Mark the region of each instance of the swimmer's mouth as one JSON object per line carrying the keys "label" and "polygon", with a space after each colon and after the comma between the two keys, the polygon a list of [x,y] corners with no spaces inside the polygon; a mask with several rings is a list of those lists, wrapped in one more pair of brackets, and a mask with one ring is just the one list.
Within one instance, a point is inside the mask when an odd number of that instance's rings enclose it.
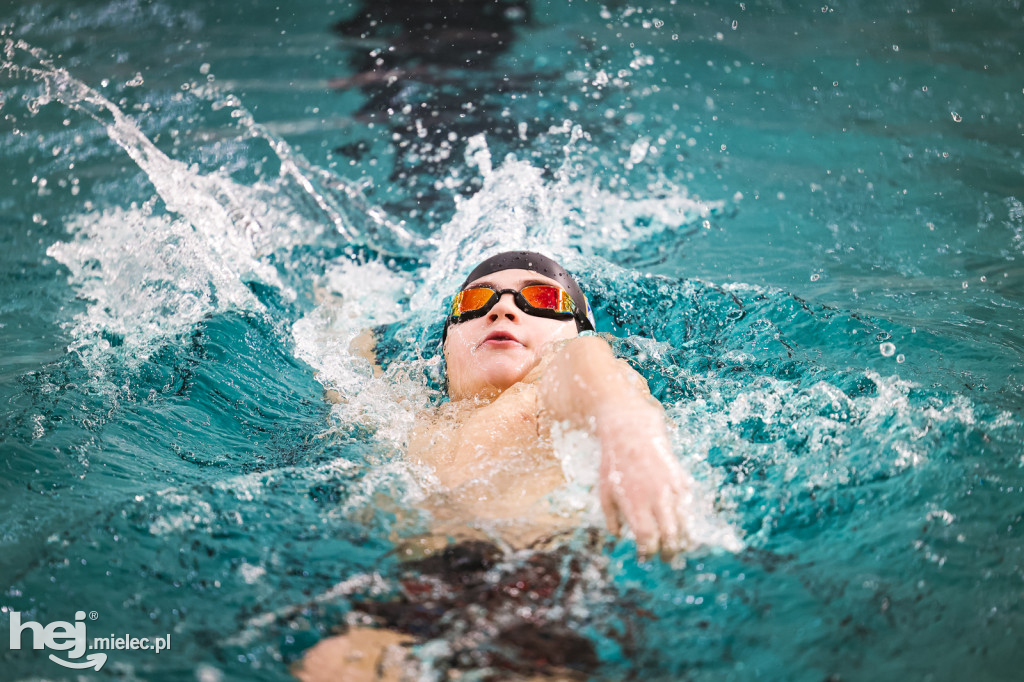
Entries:
{"label": "swimmer's mouth", "polygon": [[491,342],[499,343],[510,342],[522,345],[522,344],[518,339],[508,332],[496,331],[489,334],[481,343],[481,345]]}

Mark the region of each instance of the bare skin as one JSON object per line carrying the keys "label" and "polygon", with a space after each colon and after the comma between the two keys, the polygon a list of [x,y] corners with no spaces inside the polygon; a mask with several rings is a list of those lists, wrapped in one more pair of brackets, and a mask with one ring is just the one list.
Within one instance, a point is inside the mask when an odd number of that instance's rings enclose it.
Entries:
{"label": "bare skin", "polygon": [[553,452],[548,423],[537,414],[537,386],[522,382],[491,401],[457,401],[443,406],[435,413],[421,417],[411,437],[408,454],[412,461],[427,465],[435,473],[442,489],[427,500],[424,506],[431,516],[433,533],[456,539],[479,537],[498,541],[514,548],[530,546],[544,538],[575,527],[579,523],[572,513],[555,506],[549,496],[567,483],[560,463]]}
{"label": "bare skin", "polygon": [[[531,316],[518,309],[511,294],[505,294],[485,316],[450,326],[445,349],[451,402],[420,418],[410,439],[408,457],[431,468],[443,488],[424,505],[434,518],[434,538],[465,538],[483,535],[516,548],[528,547],[548,536],[579,527],[577,513],[553,505],[551,495],[567,483],[549,435],[555,422],[588,432],[601,443],[598,494],[609,530],[618,535],[624,524],[632,528],[640,557],[677,552],[684,538],[683,502],[690,490],[689,478],[672,455],[664,410],[651,396],[643,379],[624,362],[615,358],[608,343],[597,336],[578,337],[574,321]],[[346,635],[329,638],[312,648],[295,674],[303,680],[340,679],[336,666],[330,676],[319,676],[324,660],[378,661],[399,642],[397,633],[353,626]],[[471,283],[499,289],[519,289],[531,283],[558,283],[527,270],[504,270]],[[424,540],[423,551],[434,549],[430,540]]]}

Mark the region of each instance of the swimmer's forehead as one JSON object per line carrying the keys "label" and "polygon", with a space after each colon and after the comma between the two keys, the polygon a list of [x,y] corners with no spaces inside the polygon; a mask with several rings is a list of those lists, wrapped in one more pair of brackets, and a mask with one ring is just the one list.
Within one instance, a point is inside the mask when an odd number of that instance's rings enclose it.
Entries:
{"label": "swimmer's forehead", "polygon": [[518,289],[535,284],[561,286],[557,281],[535,272],[522,269],[510,269],[492,273],[479,278],[467,284],[464,289],[475,287],[489,287],[495,289],[502,289],[509,288]]}

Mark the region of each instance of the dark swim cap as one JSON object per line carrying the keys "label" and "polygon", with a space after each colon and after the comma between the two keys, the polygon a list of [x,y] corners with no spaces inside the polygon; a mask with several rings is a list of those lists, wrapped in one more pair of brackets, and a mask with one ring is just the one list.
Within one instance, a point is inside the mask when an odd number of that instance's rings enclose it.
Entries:
{"label": "dark swim cap", "polygon": [[[460,287],[460,291],[475,280],[493,273],[513,269],[520,269],[535,272],[556,281],[571,297],[576,307],[575,319],[578,331],[596,331],[594,316],[586,297],[574,278],[557,262],[539,253],[526,251],[507,251],[492,256],[483,261],[472,270]],[[446,335],[449,322],[446,318],[442,340]]]}

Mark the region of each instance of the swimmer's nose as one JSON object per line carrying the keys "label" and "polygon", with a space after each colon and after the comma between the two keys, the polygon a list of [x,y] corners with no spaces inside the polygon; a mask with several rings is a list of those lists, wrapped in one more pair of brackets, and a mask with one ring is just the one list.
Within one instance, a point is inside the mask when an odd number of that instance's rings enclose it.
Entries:
{"label": "swimmer's nose", "polygon": [[513,293],[506,293],[501,296],[499,300],[491,309],[488,314],[488,319],[493,322],[501,318],[505,318],[511,320],[516,320],[520,312],[515,302]]}

